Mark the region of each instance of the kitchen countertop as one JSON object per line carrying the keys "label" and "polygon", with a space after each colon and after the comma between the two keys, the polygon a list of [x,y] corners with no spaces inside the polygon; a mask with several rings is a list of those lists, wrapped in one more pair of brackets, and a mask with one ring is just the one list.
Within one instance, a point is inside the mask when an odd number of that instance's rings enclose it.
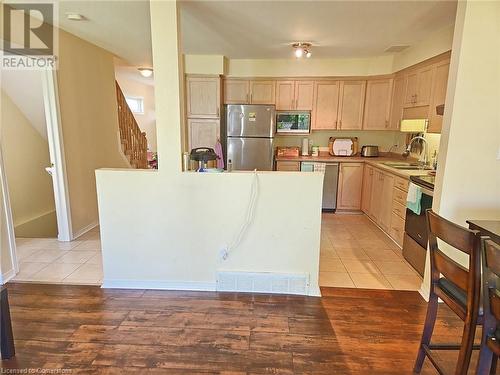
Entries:
{"label": "kitchen countertop", "polygon": [[320,153],[320,156],[297,156],[299,157],[276,156],[275,161],[282,161],[305,162],[321,162],[325,163],[332,162],[339,162],[344,163],[355,162],[359,163],[362,162],[374,166],[378,168],[407,179],[411,176],[421,176],[429,174],[430,170],[405,170],[393,168],[381,163],[388,162],[416,162],[412,159],[402,159],[401,157],[393,156],[366,157],[362,157],[358,155],[354,156],[332,156],[327,153]]}

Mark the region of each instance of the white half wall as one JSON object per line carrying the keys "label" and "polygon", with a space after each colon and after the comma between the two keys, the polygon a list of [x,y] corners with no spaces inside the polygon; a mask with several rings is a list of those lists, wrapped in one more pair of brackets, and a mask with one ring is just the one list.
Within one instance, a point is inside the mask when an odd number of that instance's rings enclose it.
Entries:
{"label": "white half wall", "polygon": [[159,171],[115,170],[100,169],[96,172],[104,272],[104,287],[216,290],[216,271],[287,273],[309,275],[309,295],[319,295],[318,279],[321,219],[322,173],[289,173],[257,172],[259,185],[255,216],[239,246],[230,252],[227,261],[220,260],[220,249],[232,242],[244,221],[249,200],[254,173],[238,173],[208,174],[181,172],[182,67],[179,51],[177,13],[177,2],[151,2],[151,16],[153,51],[155,66],[155,91],[159,162]]}

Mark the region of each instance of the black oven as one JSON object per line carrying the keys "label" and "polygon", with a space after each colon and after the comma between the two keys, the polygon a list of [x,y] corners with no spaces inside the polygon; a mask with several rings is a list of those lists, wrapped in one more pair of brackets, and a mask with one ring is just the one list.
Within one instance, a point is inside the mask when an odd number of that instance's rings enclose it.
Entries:
{"label": "black oven", "polygon": [[422,189],[421,206],[421,211],[418,215],[408,208],[406,210],[405,233],[403,244],[403,256],[422,276],[424,272],[428,238],[428,234],[426,218],[426,210],[432,207],[434,180],[435,176],[410,176],[411,182],[417,185]]}

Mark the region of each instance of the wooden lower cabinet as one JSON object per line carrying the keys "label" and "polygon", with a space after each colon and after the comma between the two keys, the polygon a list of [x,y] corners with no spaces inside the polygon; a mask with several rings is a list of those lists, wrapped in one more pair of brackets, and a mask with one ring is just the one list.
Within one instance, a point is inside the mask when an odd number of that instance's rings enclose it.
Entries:
{"label": "wooden lower cabinet", "polygon": [[286,161],[276,161],[276,171],[300,171],[300,162]]}
{"label": "wooden lower cabinet", "polygon": [[371,197],[372,189],[374,174],[374,167],[367,165],[365,165],[363,179],[362,197],[361,204],[361,209],[365,214],[369,215],[370,209]]}
{"label": "wooden lower cabinet", "polygon": [[379,198],[383,203],[379,212],[379,224],[384,230],[389,231],[391,225],[392,207],[392,201],[394,181],[394,176],[391,174],[382,172],[382,180],[381,195]]}
{"label": "wooden lower cabinet", "polygon": [[391,226],[389,231],[389,235],[395,240],[398,245],[402,247],[404,237],[405,219],[393,213],[391,219]]}
{"label": "wooden lower cabinet", "polygon": [[356,210],[361,210],[361,203],[363,180],[363,175],[364,163],[340,163],[337,199],[337,209]]}

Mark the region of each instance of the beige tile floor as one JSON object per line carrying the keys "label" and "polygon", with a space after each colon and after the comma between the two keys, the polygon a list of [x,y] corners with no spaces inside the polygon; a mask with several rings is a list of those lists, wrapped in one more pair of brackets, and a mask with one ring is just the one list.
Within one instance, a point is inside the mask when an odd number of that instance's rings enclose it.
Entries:
{"label": "beige tile floor", "polygon": [[12,280],[26,282],[38,282],[72,284],[101,285],[103,276],[102,267],[102,259],[99,229],[95,228],[72,242],[60,242],[56,239],[50,238],[17,238],[16,242],[19,265],[19,272]]}
{"label": "beige tile floor", "polygon": [[336,214],[324,213],[322,222],[320,264],[320,286],[378,289],[413,290],[420,290],[422,279],[418,273],[404,260],[401,250],[391,239],[364,215],[346,214]]}

